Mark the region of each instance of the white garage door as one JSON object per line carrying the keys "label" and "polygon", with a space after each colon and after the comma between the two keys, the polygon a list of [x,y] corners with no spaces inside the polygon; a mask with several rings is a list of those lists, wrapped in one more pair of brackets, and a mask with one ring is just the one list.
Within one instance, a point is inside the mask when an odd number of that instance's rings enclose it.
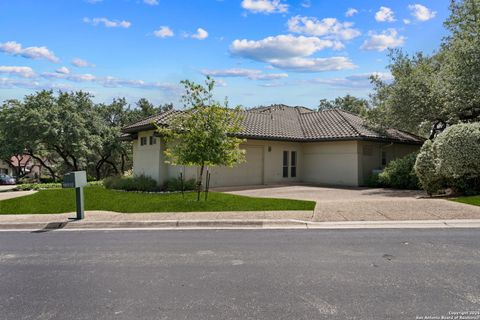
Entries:
{"label": "white garage door", "polygon": [[263,147],[253,146],[241,146],[246,152],[246,162],[243,163],[232,168],[220,167],[211,168],[211,176],[210,185],[211,187],[230,186],[242,186],[263,184]]}

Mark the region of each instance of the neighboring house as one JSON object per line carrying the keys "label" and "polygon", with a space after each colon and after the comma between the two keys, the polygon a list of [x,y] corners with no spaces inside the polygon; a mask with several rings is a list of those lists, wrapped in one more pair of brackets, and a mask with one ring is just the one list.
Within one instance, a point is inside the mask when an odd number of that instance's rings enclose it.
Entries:
{"label": "neighboring house", "polygon": [[40,164],[28,155],[19,155],[17,156],[12,156],[10,160],[11,165],[4,161],[0,161],[0,173],[6,173],[9,175],[16,177],[18,176],[18,171],[22,171],[21,178],[37,179],[41,176],[42,167]]}
{"label": "neighboring house", "polygon": [[[246,151],[246,162],[233,168],[219,167],[211,168],[211,186],[230,186],[297,183],[298,182],[326,185],[358,186],[363,185],[373,170],[381,169],[390,161],[418,150],[425,139],[396,129],[388,129],[382,134],[367,127],[366,122],[357,115],[338,109],[317,112],[303,107],[290,107],[282,105],[275,105],[270,107],[257,108],[244,111],[243,130],[237,136],[247,140],[240,147]],[[145,175],[153,178],[161,184],[168,179],[178,177],[181,171],[187,179],[196,177],[197,168],[174,166],[165,163],[165,141],[156,133],[154,123],[161,125],[168,125],[170,119],[182,111],[172,110],[145,119],[123,128],[124,138],[129,139],[133,142],[133,171],[135,175]]]}
{"label": "neighboring house", "polygon": [[6,162],[2,160],[0,160],[0,174],[6,174],[11,176],[13,172],[12,173],[12,168]]}

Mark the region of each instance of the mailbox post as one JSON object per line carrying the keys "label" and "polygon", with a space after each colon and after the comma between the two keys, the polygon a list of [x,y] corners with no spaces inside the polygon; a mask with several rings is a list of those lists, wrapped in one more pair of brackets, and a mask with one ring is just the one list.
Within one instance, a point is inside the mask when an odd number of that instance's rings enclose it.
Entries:
{"label": "mailbox post", "polygon": [[84,218],[84,202],[83,187],[87,185],[86,171],[76,171],[68,173],[64,176],[64,180],[62,184],[62,188],[76,188],[76,211],[77,215],[76,219],[80,220]]}

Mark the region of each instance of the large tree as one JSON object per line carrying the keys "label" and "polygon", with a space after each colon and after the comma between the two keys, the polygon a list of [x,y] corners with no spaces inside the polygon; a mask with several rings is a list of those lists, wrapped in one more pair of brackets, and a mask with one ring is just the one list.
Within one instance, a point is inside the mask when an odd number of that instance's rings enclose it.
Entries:
{"label": "large tree", "polygon": [[18,161],[30,156],[45,168],[53,179],[60,177],[67,171],[76,170],[87,170],[88,174],[99,179],[112,174],[120,174],[131,168],[131,144],[121,141],[121,128],[126,125],[159,112],[170,105],[155,107],[145,99],[140,100],[137,108],[131,108],[125,99],[115,99],[109,104],[95,104],[90,94],[81,91],[77,92],[60,92],[56,94],[51,91],[41,91],[34,94],[28,95],[22,100],[6,100],[0,108],[0,159],[7,161],[14,169],[17,177],[21,177],[27,174],[23,161]]}
{"label": "large tree", "polygon": [[480,0],[460,0],[451,2],[451,14],[445,25],[450,33],[443,41],[438,51],[429,56],[422,53],[417,53],[412,56],[398,50],[391,51],[389,56],[391,61],[389,68],[393,78],[393,82],[386,82],[379,79],[373,79],[375,87],[372,97],[373,110],[369,114],[370,119],[375,123],[383,127],[390,126],[425,135],[433,122],[440,120],[450,124],[480,120]]}
{"label": "large tree", "polygon": [[223,105],[212,98],[215,81],[208,77],[204,86],[187,80],[181,82],[185,88],[183,99],[186,109],[172,120],[168,128],[159,128],[160,133],[166,138],[168,147],[165,152],[169,163],[176,165],[196,166],[200,169],[197,183],[198,201],[201,194],[204,171],[206,166],[232,166],[244,160],[244,151],[238,147],[243,140],[234,136],[241,130],[241,112],[238,107],[233,109],[229,108],[227,100]]}
{"label": "large tree", "polygon": [[351,112],[362,116],[366,114],[368,110],[368,102],[366,99],[358,98],[349,94],[342,97],[338,97],[333,100],[322,99],[320,100],[318,110],[322,111],[336,108]]}

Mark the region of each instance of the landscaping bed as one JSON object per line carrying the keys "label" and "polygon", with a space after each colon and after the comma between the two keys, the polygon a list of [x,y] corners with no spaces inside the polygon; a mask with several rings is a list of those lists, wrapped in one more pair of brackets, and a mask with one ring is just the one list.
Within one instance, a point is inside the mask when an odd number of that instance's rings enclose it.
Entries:
{"label": "landscaping bed", "polygon": [[[129,192],[123,192],[92,186],[84,188],[85,196],[85,210],[108,211],[127,213],[150,212],[192,212],[225,211],[273,211],[314,210],[315,202],[311,201],[265,198],[257,198],[214,192],[208,193],[208,201],[204,201],[203,196],[201,201],[196,201],[196,193],[188,192],[183,195],[179,193],[170,193],[164,194]],[[41,190],[32,195],[0,201],[0,214],[41,214],[75,212],[75,189],[51,189],[49,190]]]}

